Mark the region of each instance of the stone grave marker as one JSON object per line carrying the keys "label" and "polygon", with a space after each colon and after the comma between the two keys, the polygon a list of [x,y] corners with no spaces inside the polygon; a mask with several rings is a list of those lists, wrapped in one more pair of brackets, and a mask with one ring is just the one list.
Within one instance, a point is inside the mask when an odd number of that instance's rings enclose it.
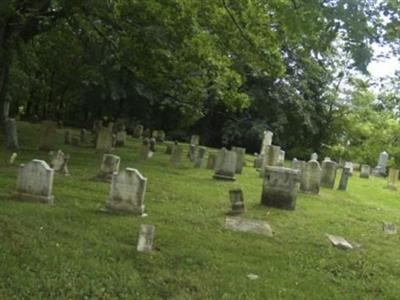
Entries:
{"label": "stone grave marker", "polygon": [[378,164],[375,168],[372,173],[372,175],[377,176],[386,176],[387,172],[386,170],[387,164],[387,162],[389,158],[389,154],[385,151],[383,151],[379,156]]}
{"label": "stone grave marker", "polygon": [[215,168],[215,167],[217,156],[215,153],[209,153],[207,163],[207,169],[209,169],[214,170]]}
{"label": "stone grave marker", "polygon": [[231,205],[231,209],[230,214],[235,215],[237,215],[245,212],[245,207],[244,202],[243,191],[240,189],[233,189],[229,191],[230,201]]}
{"label": "stone grave marker", "polygon": [[144,128],[143,125],[139,125],[141,124],[137,125],[136,125],[133,133],[133,137],[136,138],[140,138],[142,137]]}
{"label": "stone grave marker", "polygon": [[271,237],[273,236],[273,232],[271,226],[265,221],[246,219],[238,217],[226,217],[225,222],[225,226],[226,228],[234,231],[243,232],[247,232],[259,234]]}
{"label": "stone grave marker", "polygon": [[65,131],[64,140],[64,144],[68,145],[72,144],[72,139],[71,132],[68,130]]}
{"label": "stone grave marker", "polygon": [[178,144],[175,144],[172,149],[171,158],[170,156],[170,161],[173,166],[178,167],[181,163],[183,152],[182,146]]}
{"label": "stone grave marker", "polygon": [[114,144],[118,147],[124,147],[126,143],[127,134],[126,131],[119,131],[118,133],[117,131],[116,138],[116,144]]}
{"label": "stone grave marker", "polygon": [[305,193],[314,194],[319,194],[321,178],[321,172],[322,172],[319,164],[317,160],[314,160],[307,162],[304,169],[302,170],[301,175],[300,190]]}
{"label": "stone grave marker", "polygon": [[310,160],[313,160],[318,161],[318,154],[315,152],[311,154]]}
{"label": "stone grave marker", "polygon": [[65,155],[62,150],[60,150],[55,153],[52,150],[50,153],[50,163],[51,169],[52,167],[54,171],[63,175],[68,176],[70,175],[68,167],[68,164],[70,157],[69,155]]}
{"label": "stone grave marker", "polygon": [[399,170],[397,169],[391,168],[389,169],[388,180],[388,185],[387,187],[392,190],[397,190],[397,184],[399,177]]}
{"label": "stone grave marker", "polygon": [[395,224],[394,223],[384,222],[383,223],[383,229],[385,234],[389,234],[392,235],[397,234],[397,228]]}
{"label": "stone grave marker", "polygon": [[279,146],[271,145],[269,146],[267,146],[263,161],[261,170],[260,175],[262,178],[264,174],[266,166],[278,166],[280,153],[281,149]]}
{"label": "stone grave marker", "polygon": [[295,208],[300,178],[300,171],[292,169],[280,167],[267,166],[265,170],[262,194],[261,200],[261,204],[268,206],[284,209],[290,210],[294,210]]}
{"label": "stone grave marker", "polygon": [[107,211],[108,210],[126,212],[131,213],[143,215],[145,208],[144,202],[147,183],[147,178],[143,177],[138,170],[131,168],[127,168],[119,172],[113,173],[111,187],[110,196],[106,206]]}
{"label": "stone grave marker", "polygon": [[193,144],[190,144],[189,146],[188,157],[190,161],[194,162],[196,155],[197,146]]}
{"label": "stone grave marker", "polygon": [[156,150],[156,140],[153,136],[151,139],[150,137],[149,144],[149,148],[151,152],[155,152]]}
{"label": "stone grave marker", "polygon": [[264,130],[262,143],[260,151],[260,155],[264,156],[266,155],[267,147],[271,145],[272,145],[272,143],[273,133],[270,131],[265,131]]}
{"label": "stone grave marker", "polygon": [[346,168],[349,168],[350,176],[354,175],[353,174],[354,168],[354,164],[351,162],[346,161],[344,164],[345,169]]}
{"label": "stone grave marker", "polygon": [[323,187],[333,189],[335,184],[336,177],[337,171],[337,167],[338,167],[337,163],[330,160],[325,159],[322,163],[321,185]]}
{"label": "stone grave marker", "polygon": [[328,239],[329,239],[333,246],[343,250],[352,250],[354,249],[353,245],[352,245],[346,240],[343,237],[327,234]]}
{"label": "stone grave marker", "polygon": [[14,152],[11,156],[9,160],[9,164],[12,165],[14,164],[16,159],[18,156],[18,154]]}
{"label": "stone grave marker", "polygon": [[119,171],[120,163],[120,157],[110,154],[104,154],[103,157],[100,169],[100,171],[97,177],[99,179],[107,181],[111,180],[114,173]]}
{"label": "stone grave marker", "polygon": [[197,153],[195,161],[195,168],[201,168],[203,165],[204,160],[207,149],[206,147],[201,147],[203,146],[199,147]]}
{"label": "stone grave marker", "polygon": [[150,138],[151,136],[151,130],[148,128],[146,129],[142,132],[142,136],[145,138]]}
{"label": "stone grave marker", "polygon": [[96,150],[103,151],[111,151],[113,147],[113,137],[112,130],[111,132],[108,128],[102,127],[97,131],[96,148]]}
{"label": "stone grave marker", "polygon": [[346,167],[344,167],[342,171],[342,172],[339,184],[338,189],[339,190],[345,191],[347,188],[348,180],[350,176],[350,168]]}
{"label": "stone grave marker", "polygon": [[227,149],[223,148],[222,148],[218,154],[216,161],[215,168],[215,172],[213,177],[214,179],[227,180],[234,181],[235,179],[236,164],[237,160],[236,153],[233,151],[228,151]]}
{"label": "stone grave marker", "polygon": [[57,123],[52,121],[43,121],[41,127],[41,132],[39,145],[39,149],[42,150],[54,150],[57,139]]}
{"label": "stone grave marker", "polygon": [[369,178],[371,169],[369,165],[363,164],[362,166],[361,164],[360,178],[368,179]]}
{"label": "stone grave marker", "polygon": [[17,186],[16,197],[21,200],[24,200],[52,204],[54,201],[54,196],[52,195],[54,175],[54,170],[49,167],[46,162],[42,160],[37,160],[35,159],[28,163],[20,165],[20,167],[17,182]]}
{"label": "stone grave marker", "polygon": [[254,168],[257,168],[255,169],[260,170],[262,167],[263,159],[263,155],[259,154],[257,154],[255,159],[254,162]]}
{"label": "stone grave marker", "polygon": [[88,138],[87,140],[88,133],[86,129],[81,129],[80,132],[80,143],[84,144],[87,143],[87,142]]}
{"label": "stone grave marker", "polygon": [[140,152],[140,159],[146,160],[147,159],[151,156],[150,145],[150,139],[148,138],[144,138],[142,144]]}
{"label": "stone grave marker", "polygon": [[237,157],[236,168],[235,173],[237,174],[241,174],[245,163],[245,159],[246,149],[241,147],[232,147],[232,151],[233,151],[236,153]]}
{"label": "stone grave marker", "polygon": [[155,233],[155,226],[153,225],[148,225],[142,224],[140,227],[139,235],[138,239],[137,250],[139,252],[151,252],[153,248],[153,244]]}

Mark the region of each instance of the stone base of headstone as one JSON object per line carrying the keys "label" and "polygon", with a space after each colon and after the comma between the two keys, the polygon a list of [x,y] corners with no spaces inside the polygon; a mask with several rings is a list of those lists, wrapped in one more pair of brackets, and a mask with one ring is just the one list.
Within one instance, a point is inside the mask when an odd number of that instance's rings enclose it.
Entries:
{"label": "stone base of headstone", "polygon": [[17,200],[29,202],[33,202],[49,204],[54,204],[54,196],[47,197],[34,195],[29,194],[25,193],[17,192],[16,194],[15,192],[14,198]]}

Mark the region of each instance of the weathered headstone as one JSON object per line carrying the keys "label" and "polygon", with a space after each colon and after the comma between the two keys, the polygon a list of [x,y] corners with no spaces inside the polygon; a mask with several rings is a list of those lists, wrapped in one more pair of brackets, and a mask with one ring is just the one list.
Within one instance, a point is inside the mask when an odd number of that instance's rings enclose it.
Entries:
{"label": "weathered headstone", "polygon": [[243,191],[240,189],[233,189],[229,191],[230,201],[231,205],[231,209],[230,214],[235,215],[240,214],[245,212],[245,207],[244,202]]}
{"label": "weathered headstone", "polygon": [[93,123],[93,129],[92,129],[94,133],[97,133],[103,126],[103,121],[101,120],[95,120]]}
{"label": "weathered headstone", "polygon": [[207,169],[211,169],[214,170],[215,168],[215,167],[217,156],[215,153],[209,153],[207,163]]}
{"label": "weathered headstone", "polygon": [[383,223],[383,229],[385,234],[390,234],[392,235],[397,234],[397,228],[395,224],[394,223],[384,222]]}
{"label": "weathered headstone", "polygon": [[96,150],[103,151],[111,151],[113,147],[112,148],[113,141],[112,130],[111,132],[108,128],[102,127],[98,129],[97,133],[96,146]]}
{"label": "weathered headstone", "polygon": [[311,154],[310,160],[313,160],[318,161],[318,154],[315,152]]}
{"label": "weathered headstone", "polygon": [[352,176],[354,168],[354,164],[351,162],[346,161],[344,164],[345,169],[346,168],[349,168],[350,176]]}
{"label": "weathered headstone", "polygon": [[64,144],[68,145],[72,144],[72,139],[71,132],[68,130],[65,131],[64,140]]}
{"label": "weathered headstone", "polygon": [[347,188],[348,180],[350,176],[350,168],[346,167],[344,167],[342,171],[342,172],[339,184],[338,189],[339,190],[345,191]]}
{"label": "weathered headstone", "polygon": [[9,160],[9,164],[12,165],[14,164],[16,159],[17,159],[18,155],[18,154],[14,152],[11,156]]}
{"label": "weathered headstone", "polygon": [[41,150],[54,150],[57,139],[57,123],[52,121],[43,121],[42,124],[39,146],[40,151]]}
{"label": "weathered headstone", "polygon": [[163,130],[159,130],[161,131],[158,131],[157,141],[161,143],[164,143],[166,135],[164,131]]}
{"label": "weathered headstone", "polygon": [[260,170],[262,167],[263,159],[264,159],[263,155],[259,154],[258,153],[254,161],[254,168],[257,168],[255,169]]}
{"label": "weathered headstone", "polygon": [[303,169],[301,173],[301,177],[300,190],[305,193],[315,194],[319,194],[321,177],[321,169],[319,164],[317,160],[312,160],[308,162],[307,162],[304,169]]}
{"label": "weathered headstone", "polygon": [[156,140],[153,136],[151,139],[150,137],[149,144],[149,148],[151,152],[155,152],[156,150]]}
{"label": "weathered headstone", "polygon": [[12,150],[16,150],[19,148],[18,137],[17,128],[17,124],[15,119],[7,118],[4,123],[5,127],[6,139],[6,148]]}
{"label": "weathered headstone", "polygon": [[54,197],[52,194],[54,175],[54,170],[49,167],[45,161],[39,160],[33,160],[26,164],[22,164],[20,167],[17,182],[17,189],[16,196],[18,199],[32,201],[47,203],[52,204],[54,201]]}
{"label": "weathered headstone", "polygon": [[323,187],[333,189],[335,184],[336,177],[337,171],[337,167],[338,167],[337,163],[330,160],[325,159],[322,163],[321,185]]}
{"label": "weathered headstone", "polygon": [[178,167],[180,164],[181,163],[183,150],[181,145],[175,144],[172,149],[171,158],[170,156],[170,161],[173,166]]}
{"label": "weathered headstone", "polygon": [[397,184],[399,177],[399,170],[397,169],[391,168],[389,169],[388,180],[388,185],[387,187],[392,190],[397,190]]}
{"label": "weathered headstone", "polygon": [[121,147],[125,146],[126,142],[127,135],[126,131],[119,131],[118,133],[117,131],[116,138],[116,145],[117,147]]}
{"label": "weathered headstone", "polygon": [[58,153],[50,152],[50,164],[51,168],[53,168],[55,172],[60,173],[66,176],[70,175],[68,167],[68,163],[70,158],[70,156],[63,153],[64,152],[60,150],[56,152]]}
{"label": "weathered headstone", "polygon": [[284,166],[285,154],[286,154],[285,151],[282,150],[281,149],[279,154],[277,166],[281,166],[282,167]]}
{"label": "weathered headstone", "polygon": [[194,162],[196,155],[197,146],[194,144],[190,144],[189,146],[188,157],[190,161]]}
{"label": "weathered headstone", "polygon": [[156,140],[158,139],[158,132],[159,131],[155,130],[151,133],[153,134],[150,136]]}
{"label": "weathered headstone", "polygon": [[265,172],[265,167],[268,166],[278,166],[279,158],[281,149],[279,146],[271,145],[266,147],[266,151],[264,156],[263,163],[260,174],[261,177],[263,177]]}
{"label": "weathered headstone", "polygon": [[200,139],[199,135],[193,135],[191,136],[190,145],[193,145],[198,146],[200,141]]}
{"label": "weathered headstone", "polygon": [[246,219],[238,217],[227,217],[225,220],[225,227],[228,229],[235,231],[242,232],[246,232],[259,234],[271,237],[273,236],[273,231],[271,227],[267,222],[258,220]]}
{"label": "weathered headstone", "polygon": [[386,176],[387,172],[386,170],[387,162],[389,158],[389,154],[385,151],[383,151],[379,156],[378,164],[375,168],[372,173],[372,175],[377,176]]}
{"label": "weathered headstone", "polygon": [[295,208],[300,178],[300,171],[292,169],[280,167],[267,166],[265,169],[262,194],[261,200],[261,204],[273,207],[290,210],[294,210]]}
{"label": "weathered headstone", "polygon": [[104,154],[103,156],[102,163],[100,168],[100,172],[97,177],[100,179],[108,181],[112,179],[113,172],[114,173],[119,171],[120,163],[120,157],[110,154]]}
{"label": "weathered headstone", "polygon": [[138,238],[137,251],[140,252],[151,252],[153,248],[153,243],[155,232],[155,226],[153,225],[148,225],[142,224],[140,228],[139,236]]}
{"label": "weathered headstone", "polygon": [[245,163],[245,159],[246,149],[241,147],[232,147],[232,151],[236,152],[237,158],[236,167],[236,171],[235,169],[236,174],[241,174]]}
{"label": "weathered headstone", "polygon": [[127,168],[118,173],[113,173],[112,178],[112,182],[111,186],[110,197],[107,203],[106,207],[108,210],[112,210],[132,213],[137,214],[143,214],[145,209],[144,201],[147,183],[147,178],[143,177],[138,170],[131,168]]}
{"label": "weathered headstone", "polygon": [[237,160],[236,153],[233,151],[228,151],[227,149],[223,148],[222,148],[218,154],[216,161],[215,169],[215,173],[213,177],[214,179],[229,180],[233,181],[235,180],[235,176],[236,164]]}
{"label": "weathered headstone", "polygon": [[336,236],[328,234],[327,235],[328,239],[329,239],[333,246],[343,250],[352,250],[354,247],[346,240],[342,237],[340,236]]}
{"label": "weathered headstone", "polygon": [[146,138],[143,139],[142,146],[140,152],[140,158],[144,160],[148,159],[151,155],[152,152],[150,150],[150,139],[146,137]]}
{"label": "weathered headstone", "polygon": [[195,168],[201,168],[203,164],[205,156],[207,149],[206,147],[199,147],[197,153],[195,161]]}
{"label": "weathered headstone", "polygon": [[361,164],[360,178],[368,179],[370,175],[370,169],[371,169],[369,165],[363,164],[362,166]]}
{"label": "weathered headstone", "polygon": [[133,133],[133,137],[136,138],[140,138],[142,137],[144,128],[143,125],[139,125],[141,124],[137,125],[136,125]]}

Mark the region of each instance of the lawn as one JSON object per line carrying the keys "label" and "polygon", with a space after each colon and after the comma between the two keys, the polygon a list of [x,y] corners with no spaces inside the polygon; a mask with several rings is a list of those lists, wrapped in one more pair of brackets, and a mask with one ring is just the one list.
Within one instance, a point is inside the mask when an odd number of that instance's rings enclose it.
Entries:
{"label": "lawn", "polygon": [[[102,155],[92,148],[63,145],[63,130],[59,129],[59,148],[71,155],[70,166],[71,177],[56,175],[54,185],[55,205],[50,205],[21,202],[13,200],[18,169],[17,165],[35,158],[48,159],[48,153],[36,150],[41,126],[19,122],[19,135],[21,148],[15,167],[7,164],[12,152],[0,149],[0,299],[398,299],[400,292],[400,252],[398,235],[384,235],[382,228],[382,221],[400,222],[400,191],[385,189],[386,181],[380,178],[360,179],[357,172],[350,179],[347,192],[322,188],[319,196],[299,194],[295,212],[260,206],[262,180],[252,165],[252,157],[247,157],[248,163],[235,183],[212,180],[212,170],[194,168],[185,156],[183,167],[175,168],[170,165],[168,155],[164,154],[165,145],[158,145],[156,155],[148,161],[139,161],[139,141],[129,137],[127,147],[116,149],[115,153],[121,157],[121,167],[136,167],[148,180],[145,202],[148,217],[100,212],[108,199],[110,184],[91,180],[99,171]],[[233,188],[243,188],[247,212],[244,217],[267,221],[275,231],[273,237],[230,231],[224,228],[224,220],[229,209],[229,190]],[[135,250],[140,224],[152,224],[156,225],[155,250],[151,253],[139,253]],[[362,246],[358,250],[346,251],[332,247],[326,237],[327,233],[341,236]],[[248,274],[257,274],[259,279],[249,280]]]}

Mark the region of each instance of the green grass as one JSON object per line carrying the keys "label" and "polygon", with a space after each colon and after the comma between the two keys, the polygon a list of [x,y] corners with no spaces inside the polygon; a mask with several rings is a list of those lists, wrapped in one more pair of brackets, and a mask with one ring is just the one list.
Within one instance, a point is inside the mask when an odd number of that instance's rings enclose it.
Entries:
{"label": "green grass", "polygon": [[[115,150],[122,160],[122,167],[136,167],[148,180],[145,203],[148,214],[146,218],[128,215],[101,213],[109,194],[109,184],[90,180],[99,170],[102,155],[91,148],[62,145],[63,133],[59,130],[60,148],[71,155],[70,167],[71,177],[56,176],[54,187],[55,202],[53,206],[15,201],[12,197],[15,187],[18,167],[6,164],[11,152],[0,149],[0,299],[399,299],[400,257],[399,236],[383,235],[382,221],[400,222],[400,192],[385,189],[386,181],[378,178],[360,179],[357,173],[351,178],[346,192],[322,189],[320,196],[298,195],[296,211],[286,211],[259,206],[262,181],[249,162],[236,182],[222,182],[213,180],[211,170],[196,169],[185,159],[184,165],[178,169],[171,167],[163,145],[159,145],[155,157],[145,162],[138,161],[140,143],[130,137],[127,147]],[[224,227],[224,219],[229,209],[228,190],[239,187],[243,189],[247,211],[244,217],[268,221],[275,233],[273,238],[252,234],[228,231]],[[39,126],[19,123],[21,149],[17,162],[26,162],[34,158],[47,158],[47,153],[34,150],[38,143]],[[155,252],[146,254],[135,252],[140,223],[156,225]],[[326,238],[325,233],[344,236],[348,240],[362,245],[359,250],[346,252],[332,247]],[[249,273],[258,274],[257,281],[246,278]]]}

